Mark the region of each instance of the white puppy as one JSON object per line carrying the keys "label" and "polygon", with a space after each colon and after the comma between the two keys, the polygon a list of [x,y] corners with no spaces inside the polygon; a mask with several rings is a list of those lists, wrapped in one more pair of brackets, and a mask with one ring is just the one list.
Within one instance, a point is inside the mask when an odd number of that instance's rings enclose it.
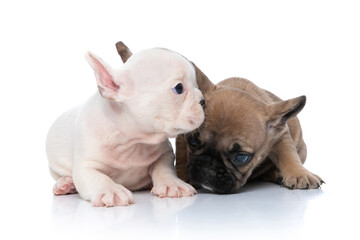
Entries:
{"label": "white puppy", "polygon": [[194,67],[183,57],[177,53],[163,49],[148,49],[131,56],[120,70],[113,69],[103,61],[92,53],[88,53],[86,57],[94,71],[96,76],[99,92],[92,96],[85,104],[66,112],[58,118],[49,131],[46,146],[48,160],[51,174],[56,181],[53,191],[57,195],[79,192],[82,198],[91,201],[93,206],[109,206],[128,205],[134,203],[134,198],[130,190],[136,190],[153,187],[151,192],[161,197],[170,197],[191,196],[197,192],[194,188],[177,178],[174,167],[174,154],[170,143],[167,138],[190,131],[200,126],[204,119],[204,113],[201,104],[203,97],[196,84],[196,77]]}

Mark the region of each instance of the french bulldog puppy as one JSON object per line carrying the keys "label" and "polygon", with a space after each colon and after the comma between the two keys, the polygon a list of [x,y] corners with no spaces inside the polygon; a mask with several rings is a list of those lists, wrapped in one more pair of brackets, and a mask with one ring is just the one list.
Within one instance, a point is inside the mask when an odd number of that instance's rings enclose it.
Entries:
{"label": "french bulldog puppy", "polygon": [[260,178],[267,181],[277,182],[290,189],[308,189],[319,188],[323,181],[320,177],[310,172],[301,165],[305,162],[307,151],[299,121],[296,116],[304,107],[306,100],[305,96],[283,101],[273,94],[258,87],[248,80],[241,78],[229,78],[215,85],[194,65],[196,70],[199,89],[203,92],[206,103],[205,110],[205,120],[199,128],[189,133],[179,135],[176,140],[176,167],[179,178],[198,188],[204,188],[216,193],[233,193],[239,190],[249,179]]}
{"label": "french bulldog puppy", "polygon": [[197,192],[193,187],[177,178],[174,163],[174,154],[168,138],[175,137],[179,134],[191,131],[200,126],[204,119],[203,107],[200,103],[203,99],[201,92],[197,89],[195,68],[183,57],[173,51],[155,48],[145,50],[126,57],[126,62],[121,69],[113,69],[101,59],[90,52],[86,54],[86,58],[95,73],[99,91],[89,98],[84,104],[66,112],[58,118],[50,129],[47,137],[46,148],[51,175],[56,181],[53,191],[58,195],[78,192],[83,199],[91,201],[93,206],[103,206],[107,207],[133,204],[134,200],[131,191],[152,187],[152,193],[161,197],[171,197],[192,196]]}

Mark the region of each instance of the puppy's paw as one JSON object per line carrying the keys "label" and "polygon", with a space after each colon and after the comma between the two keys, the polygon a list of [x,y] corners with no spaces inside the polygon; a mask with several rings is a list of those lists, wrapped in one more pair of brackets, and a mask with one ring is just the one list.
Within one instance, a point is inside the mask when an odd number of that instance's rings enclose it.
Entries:
{"label": "puppy's paw", "polygon": [[192,196],[196,194],[197,193],[195,189],[191,185],[186,183],[179,179],[175,178],[171,179],[167,179],[162,182],[154,184],[154,186],[151,191],[152,194],[156,195],[161,198],[167,197],[174,198],[184,197],[188,196]]}
{"label": "puppy's paw", "polygon": [[68,194],[77,193],[77,191],[74,185],[74,183],[72,177],[68,176],[63,176],[58,179],[53,188],[53,191],[55,195],[63,195]]}
{"label": "puppy's paw", "polygon": [[101,190],[97,193],[95,197],[92,201],[92,206],[97,207],[105,207],[124,206],[129,206],[129,205],[134,203],[134,198],[132,192],[127,189],[121,185],[117,184],[114,184],[114,185],[106,187]]}
{"label": "puppy's paw", "polygon": [[318,176],[305,169],[300,170],[302,171],[298,171],[294,173],[285,175],[282,180],[282,185],[292,190],[293,189],[315,189],[320,187],[325,182]]}

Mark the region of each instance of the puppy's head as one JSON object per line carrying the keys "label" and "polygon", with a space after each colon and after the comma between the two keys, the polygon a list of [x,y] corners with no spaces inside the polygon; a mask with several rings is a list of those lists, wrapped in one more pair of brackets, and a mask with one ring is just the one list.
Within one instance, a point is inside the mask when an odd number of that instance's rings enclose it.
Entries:
{"label": "puppy's head", "polygon": [[[303,107],[305,103],[305,97],[301,97],[268,105],[243,91],[233,88],[220,87],[212,91],[208,91],[205,95],[206,102],[205,115],[205,120],[201,127],[187,134],[180,136],[184,139],[177,139],[177,143],[186,142],[186,149],[181,148],[187,152],[187,174],[192,185],[204,188],[217,193],[231,193],[236,191],[245,184],[247,180],[254,170],[268,155],[271,148],[284,133],[287,128],[286,122],[290,118],[295,116]],[[179,158],[180,154],[177,154],[177,161],[184,161]]]}
{"label": "puppy's head", "polygon": [[[173,137],[178,134],[190,131],[200,126],[204,119],[204,112],[201,104],[203,99],[202,95],[196,84],[196,76],[194,67],[183,57],[177,53],[169,50],[156,48],[145,50],[133,55],[128,48],[123,44],[117,44],[118,51],[125,63],[121,70],[113,69],[100,59],[90,52],[87,56],[88,61],[93,68],[97,79],[99,90],[102,96],[121,105],[122,111],[127,113],[141,129],[147,132],[165,133],[167,137]],[[122,50],[118,48],[122,46]]]}

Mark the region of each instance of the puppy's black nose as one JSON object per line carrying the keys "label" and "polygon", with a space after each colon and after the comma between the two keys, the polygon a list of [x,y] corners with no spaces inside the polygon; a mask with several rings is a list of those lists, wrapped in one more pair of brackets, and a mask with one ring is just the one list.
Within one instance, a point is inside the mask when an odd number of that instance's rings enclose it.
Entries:
{"label": "puppy's black nose", "polygon": [[200,101],[200,104],[204,109],[205,105],[205,99],[203,99]]}

